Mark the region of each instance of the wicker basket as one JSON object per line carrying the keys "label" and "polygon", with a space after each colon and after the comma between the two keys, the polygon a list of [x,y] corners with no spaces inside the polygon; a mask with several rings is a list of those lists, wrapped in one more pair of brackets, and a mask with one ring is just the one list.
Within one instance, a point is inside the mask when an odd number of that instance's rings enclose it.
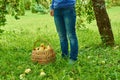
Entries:
{"label": "wicker basket", "polygon": [[49,46],[46,46],[42,44],[41,45],[41,46],[33,49],[32,52],[32,57],[31,55],[32,61],[37,62],[40,64],[47,64],[51,62],[54,62],[56,57],[55,53],[51,46],[47,45]]}

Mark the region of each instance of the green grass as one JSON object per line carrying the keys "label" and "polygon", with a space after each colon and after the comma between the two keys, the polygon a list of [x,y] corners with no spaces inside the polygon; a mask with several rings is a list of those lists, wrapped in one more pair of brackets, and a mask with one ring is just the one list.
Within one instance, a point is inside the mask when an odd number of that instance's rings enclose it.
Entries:
{"label": "green grass", "polygon": [[[53,17],[50,17],[47,13],[46,15],[34,14],[29,13],[31,12],[26,12],[26,16],[21,16],[21,20],[16,20],[12,17],[8,15],[7,18],[7,24],[3,27],[2,28],[6,30],[1,36],[0,34],[0,80],[20,80],[19,76],[24,73],[25,69],[31,68],[31,72],[25,75],[24,79],[22,80],[120,80],[120,45],[116,45],[115,47],[108,47],[102,46],[100,45],[101,41],[100,38],[95,21],[94,20],[92,24],[86,25],[89,26],[87,30],[77,30],[77,32],[79,43],[79,49],[78,62],[73,66],[72,67],[67,64],[67,62],[61,59],[61,53],[59,44],[59,40],[55,27],[53,20]],[[40,39],[40,42],[35,46],[40,46],[38,45],[42,43],[49,44],[53,47],[56,53],[57,58],[55,63],[53,63],[45,65],[41,65],[37,63],[33,63],[31,60],[31,53],[34,46],[34,42]],[[120,7],[115,7],[108,10],[108,12],[110,17],[113,30],[115,38],[116,44],[120,44],[120,34],[119,30],[120,22],[120,15],[119,17],[120,10],[119,12]],[[40,76],[40,74],[42,70],[47,74],[44,76]]]}

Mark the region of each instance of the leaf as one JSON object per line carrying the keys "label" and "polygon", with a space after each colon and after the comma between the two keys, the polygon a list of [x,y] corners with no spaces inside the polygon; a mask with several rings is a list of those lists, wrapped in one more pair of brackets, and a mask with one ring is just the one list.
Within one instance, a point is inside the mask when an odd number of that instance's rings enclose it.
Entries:
{"label": "leaf", "polygon": [[0,28],[0,33],[3,33],[5,31],[1,29]]}

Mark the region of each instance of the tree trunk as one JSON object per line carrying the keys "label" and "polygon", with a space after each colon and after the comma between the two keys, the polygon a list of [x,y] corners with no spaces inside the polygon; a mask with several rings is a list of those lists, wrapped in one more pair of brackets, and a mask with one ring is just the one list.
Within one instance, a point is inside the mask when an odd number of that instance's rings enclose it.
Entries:
{"label": "tree trunk", "polygon": [[114,46],[114,37],[112,31],[111,24],[107,13],[105,5],[105,1],[103,0],[92,0],[93,6],[94,11],[97,23],[97,24],[99,31],[102,41],[103,44],[112,46],[113,44]]}

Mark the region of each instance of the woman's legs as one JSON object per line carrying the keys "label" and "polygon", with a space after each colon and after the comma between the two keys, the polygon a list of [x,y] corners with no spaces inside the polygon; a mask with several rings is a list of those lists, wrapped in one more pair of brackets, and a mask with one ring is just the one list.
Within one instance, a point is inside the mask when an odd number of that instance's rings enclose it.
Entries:
{"label": "woman's legs", "polygon": [[70,42],[70,59],[73,60],[77,60],[78,50],[78,42],[75,30],[76,17],[75,8],[73,7],[71,8],[65,8],[55,9],[54,12],[54,18],[57,31],[59,35],[61,47],[62,53],[63,58],[64,56],[68,56],[68,44],[67,35]]}

